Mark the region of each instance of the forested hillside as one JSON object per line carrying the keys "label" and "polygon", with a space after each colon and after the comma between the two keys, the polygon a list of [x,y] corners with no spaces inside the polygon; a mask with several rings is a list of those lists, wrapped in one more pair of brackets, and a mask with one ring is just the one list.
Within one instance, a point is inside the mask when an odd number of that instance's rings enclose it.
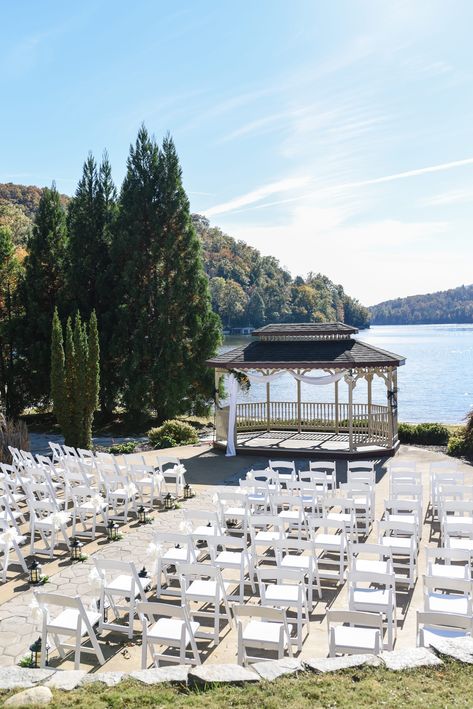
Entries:
{"label": "forested hillside", "polygon": [[415,295],[383,302],[370,308],[372,324],[429,324],[452,323],[473,323],[473,284],[444,291],[420,295]]}
{"label": "forested hillside", "polygon": [[[366,327],[369,322],[369,311],[355,300],[346,295],[342,286],[335,284],[323,275],[312,273],[305,279],[300,277],[292,278],[273,256],[264,256],[256,249],[223,233],[218,227],[211,227],[207,219],[199,215],[193,215],[193,222],[203,246],[204,267],[209,278],[213,307],[226,327],[249,325],[257,327],[269,322],[295,322],[340,320],[359,327]],[[9,226],[14,243],[19,246],[24,246],[43,190],[39,187],[0,183],[0,226]],[[60,195],[61,204],[66,207],[69,201],[68,196]]]}
{"label": "forested hillside", "polygon": [[366,327],[369,322],[369,311],[354,299],[346,295],[342,286],[335,284],[324,275],[311,273],[306,279],[300,277],[292,278],[289,272],[285,271],[273,256],[264,256],[256,249],[223,233],[218,227],[211,227],[207,219],[199,215],[194,215],[193,220],[203,246],[204,267],[209,278],[213,308],[220,316],[225,327],[249,324],[257,327],[269,322],[343,321],[358,327]]}

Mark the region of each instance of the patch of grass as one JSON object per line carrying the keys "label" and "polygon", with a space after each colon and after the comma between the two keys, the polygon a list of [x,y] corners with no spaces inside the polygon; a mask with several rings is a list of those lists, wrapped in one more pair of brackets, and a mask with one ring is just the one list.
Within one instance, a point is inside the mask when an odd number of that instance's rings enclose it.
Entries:
{"label": "patch of grass", "polygon": [[[271,683],[262,683],[240,687],[212,685],[202,690],[172,687],[165,685],[148,686],[128,680],[113,688],[106,688],[99,683],[69,692],[53,691],[54,698],[50,705],[51,709],[65,709],[76,707],[83,709],[126,709],[171,706],[175,709],[226,709],[234,707],[241,709],[301,709],[319,707],[343,709],[363,708],[370,709],[381,707],[388,709],[398,709],[405,706],[411,709],[430,709],[437,706],[446,709],[460,709],[472,706],[473,686],[473,667],[446,660],[444,666],[401,672],[391,672],[382,668],[354,668],[340,672],[323,675],[304,673],[297,677],[283,678]],[[2,692],[0,696],[0,704],[14,692]]]}

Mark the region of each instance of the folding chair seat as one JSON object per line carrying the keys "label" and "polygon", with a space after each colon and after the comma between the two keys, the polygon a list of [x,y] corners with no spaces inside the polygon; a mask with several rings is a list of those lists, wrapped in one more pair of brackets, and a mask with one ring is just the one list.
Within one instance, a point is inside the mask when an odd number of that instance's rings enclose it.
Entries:
{"label": "folding chair seat", "polygon": [[[176,595],[180,597],[181,593],[180,585],[177,589],[172,587],[172,583],[175,581],[179,582],[179,575],[177,569],[180,564],[188,564],[197,563],[197,556],[192,535],[185,533],[163,532],[161,533],[157,532],[154,536],[154,543],[156,547],[156,565],[155,569],[156,581],[156,593],[158,600],[163,594],[162,576],[164,576],[166,586],[165,593],[166,596],[172,596]],[[172,545],[163,552],[164,547],[170,544]]]}
{"label": "folding chair seat", "polygon": [[471,527],[456,521],[450,521],[448,526],[445,530],[444,543],[445,547],[452,549],[463,550],[467,550],[473,553],[473,528]]}
{"label": "folding chair seat", "polygon": [[355,519],[356,531],[357,537],[360,531],[367,536],[370,530],[372,521],[374,517],[374,494],[373,490],[367,483],[361,482],[349,482],[351,483],[340,484],[340,493],[345,498],[353,501],[353,507]]}
{"label": "folding chair seat", "polygon": [[237,572],[236,578],[230,578],[229,574],[225,574],[224,579],[233,585],[237,586],[236,592],[226,594],[230,601],[236,595],[239,603],[244,603],[245,589],[245,584],[249,583],[254,594],[255,590],[253,561],[250,549],[247,548],[246,539],[239,539],[234,537],[224,536],[214,536],[207,539],[207,543],[211,564],[219,569],[222,573],[232,571]]}
{"label": "folding chair seat", "polygon": [[442,641],[454,639],[462,637],[471,637],[473,633],[473,619],[463,615],[458,615],[450,613],[438,612],[440,613],[417,611],[417,646],[426,647],[437,647]]}
{"label": "folding chair seat", "polygon": [[[262,606],[244,605],[234,605],[233,610],[237,626],[238,640],[238,663],[242,665],[266,659],[266,652],[275,652],[278,659],[282,659],[286,652],[291,658],[293,655],[291,637],[293,630],[293,625],[288,623],[285,610],[281,608],[274,608]],[[264,653],[263,656],[253,656],[248,653],[252,650],[258,650]]]}
{"label": "folding chair seat", "polygon": [[347,538],[355,542],[357,538],[357,525],[355,503],[352,498],[333,496],[324,497],[323,504],[323,517],[334,522],[338,523],[340,528],[344,530]]}
{"label": "folding chair seat", "polygon": [[295,497],[302,499],[303,507],[306,515],[311,515],[322,516],[323,501],[327,495],[327,489],[325,485],[325,491],[315,483],[299,480],[300,481],[286,483],[287,493]]}
{"label": "folding chair seat", "polygon": [[[240,480],[239,483],[240,490],[247,496],[249,511],[251,513],[262,512],[267,513],[271,511],[270,498],[270,493],[271,489],[269,483],[265,481],[253,479]],[[277,485],[272,488],[277,491]]]}
{"label": "folding chair seat", "polygon": [[[99,631],[108,630],[127,633],[129,638],[133,638],[133,624],[136,613],[137,600],[147,601],[145,589],[151,579],[148,577],[144,579],[139,576],[134,563],[102,558],[98,559],[94,557],[93,561],[101,580],[100,608],[108,606],[114,615],[114,622],[108,622],[101,614],[99,624]],[[128,616],[127,623],[119,623],[120,617],[123,622],[123,612]]]}
{"label": "folding chair seat", "polygon": [[[201,661],[196,644],[196,634],[200,626],[199,622],[191,621],[187,607],[170,604],[151,602],[138,602],[137,611],[142,624],[142,669],[146,669],[148,665],[148,650],[154,667],[159,667],[160,661],[169,662],[177,662],[181,664],[200,665]],[[179,650],[178,655],[167,652],[156,652],[156,645]],[[187,657],[190,650],[191,657]]]}
{"label": "folding chair seat", "polygon": [[353,571],[348,573],[348,600],[349,610],[376,613],[381,613],[386,620],[387,632],[387,649],[392,651],[397,634],[396,607],[395,578],[394,572],[386,574],[369,571]]}
{"label": "folding chair seat", "polygon": [[[206,564],[182,564],[177,567],[180,578],[182,595],[182,604],[186,606],[193,621],[195,617],[201,617],[212,620],[214,627],[213,634],[200,629],[195,636],[213,640],[216,646],[220,641],[220,619],[231,622],[231,613],[227,595],[232,584],[223,580],[220,569]],[[201,606],[196,610],[191,610],[191,603],[197,603]]]}
{"label": "folding chair seat", "polygon": [[417,500],[390,499],[384,501],[384,519],[392,523],[402,522],[406,522],[414,524],[416,528],[416,537],[418,542],[420,542],[422,533],[422,508],[420,502]]}
{"label": "folding chair seat", "polygon": [[381,652],[383,645],[383,615],[379,613],[374,613],[345,610],[328,610],[326,615],[327,619],[329,650],[329,656],[334,657],[338,654],[372,654],[377,655]]}
{"label": "folding chair seat", "polygon": [[220,521],[218,512],[192,509],[183,509],[184,519],[188,526],[188,531],[192,536],[195,542],[204,541],[210,536],[223,536],[224,533]]}
{"label": "folding chair seat", "polygon": [[[79,671],[81,652],[94,653],[102,666],[106,662],[97,639],[95,631],[101,617],[101,613],[95,610],[87,610],[84,606],[80,596],[71,597],[53,593],[36,593],[35,597],[42,615],[42,647],[44,648],[50,644],[50,638],[55,642],[53,646],[59,653],[61,658],[65,659],[66,655],[65,650],[74,650],[74,669]],[[62,608],[58,615],[50,618],[50,610],[53,606]],[[82,641],[86,635],[89,639],[93,648],[86,648],[82,646]],[[42,652],[41,657],[41,668],[46,667],[46,653]],[[73,639],[73,643],[64,642],[61,638],[68,639]]]}
{"label": "folding chair seat", "polygon": [[130,512],[132,512],[137,516],[137,512],[139,497],[137,487],[130,480],[127,475],[123,474],[117,467],[110,469],[101,462],[97,462],[97,466],[106,499],[109,508],[109,517],[127,524]]}
{"label": "folding chair seat", "polygon": [[142,505],[147,505],[153,509],[156,499],[162,499],[162,491],[163,477],[160,471],[156,472],[152,466],[147,466],[142,464],[128,463],[128,477],[131,483],[135,485],[137,489],[140,503]]}
{"label": "folding chair seat", "polygon": [[473,610],[472,599],[472,581],[464,579],[453,579],[444,577],[424,576],[424,610],[430,612],[451,614],[468,616],[471,620]]}
{"label": "folding chair seat", "polygon": [[467,531],[473,529],[473,500],[463,500],[445,501],[439,500],[439,513],[442,539],[445,539],[450,527],[454,526],[457,530],[462,527]]}
{"label": "folding chair seat", "polygon": [[290,640],[297,645],[298,649],[302,651],[303,631],[305,626],[307,636],[310,630],[310,611],[312,607],[312,598],[309,602],[308,586],[305,580],[305,570],[273,567],[260,567],[256,569],[258,581],[261,605],[288,609],[293,609],[295,613],[296,637]]}
{"label": "folding chair seat", "polygon": [[422,485],[404,484],[393,482],[391,486],[390,495],[390,499],[396,501],[416,501],[420,509],[420,519],[423,520],[423,489]]}

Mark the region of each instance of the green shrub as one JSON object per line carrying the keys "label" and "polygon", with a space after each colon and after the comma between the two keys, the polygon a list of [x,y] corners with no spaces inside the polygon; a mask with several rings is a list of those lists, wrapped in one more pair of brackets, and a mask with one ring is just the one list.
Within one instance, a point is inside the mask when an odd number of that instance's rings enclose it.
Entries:
{"label": "green shrub", "polygon": [[464,437],[461,435],[455,435],[450,437],[447,448],[447,454],[455,457],[459,457],[465,454],[466,443]]}
{"label": "green shrub", "polygon": [[165,448],[198,443],[198,436],[196,430],[189,424],[175,419],[164,422],[161,426],[150,429],[147,434],[151,445],[155,448]]}
{"label": "green shrub", "polygon": [[117,455],[130,454],[134,452],[137,446],[137,443],[133,441],[127,441],[129,442],[120,443],[112,445],[109,449],[109,454]]}
{"label": "green shrub", "polygon": [[446,427],[437,423],[426,423],[414,424],[400,423],[398,429],[399,439],[401,443],[408,443],[424,445],[447,445],[449,440],[450,434]]}

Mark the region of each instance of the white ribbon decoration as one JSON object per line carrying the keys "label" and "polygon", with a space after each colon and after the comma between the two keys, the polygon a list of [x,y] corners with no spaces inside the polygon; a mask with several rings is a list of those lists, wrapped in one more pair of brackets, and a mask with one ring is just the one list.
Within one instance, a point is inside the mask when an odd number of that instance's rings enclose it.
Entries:
{"label": "white ribbon decoration", "polygon": [[100,510],[105,506],[106,502],[104,497],[97,493],[90,498],[90,501],[96,513]]}
{"label": "white ribbon decoration", "polygon": [[[31,601],[28,607],[29,609],[29,616],[34,624],[38,624],[42,623],[43,619],[43,611],[40,606],[35,596],[33,596]],[[47,621],[49,619],[49,613],[46,608]]]}
{"label": "white ribbon decoration", "polygon": [[129,497],[131,497],[135,496],[138,491],[136,486],[132,483],[128,483],[124,488],[126,493]]}
{"label": "white ribbon decoration", "polygon": [[183,475],[186,473],[186,469],[184,465],[180,463],[178,464],[176,464],[173,468],[173,470],[176,474]]}
{"label": "white ribbon decoration", "polygon": [[63,525],[67,524],[71,517],[71,515],[64,511],[58,511],[60,512],[53,513],[51,517],[52,522],[56,531],[58,531]]}
{"label": "white ribbon decoration", "polygon": [[92,568],[88,576],[88,581],[92,591],[95,594],[100,594],[104,585],[104,580],[99,573],[96,568]]}
{"label": "white ribbon decoration", "polygon": [[17,533],[15,529],[9,529],[0,534],[0,546],[4,546],[10,548],[15,541],[18,544],[24,541],[25,537]]}
{"label": "white ribbon decoration", "polygon": [[307,384],[314,385],[328,385],[328,384],[340,381],[346,374],[346,369],[336,374],[318,377],[314,377],[298,374],[292,370],[289,372],[295,379]]}
{"label": "white ribbon decoration", "polygon": [[152,542],[148,544],[146,551],[146,555],[154,565],[157,561],[160,558],[162,549],[161,545],[157,543]]}
{"label": "white ribbon decoration", "polygon": [[182,533],[187,534],[191,534],[193,530],[193,529],[192,525],[190,521],[185,519],[186,520],[182,520],[179,526],[179,529]]}

